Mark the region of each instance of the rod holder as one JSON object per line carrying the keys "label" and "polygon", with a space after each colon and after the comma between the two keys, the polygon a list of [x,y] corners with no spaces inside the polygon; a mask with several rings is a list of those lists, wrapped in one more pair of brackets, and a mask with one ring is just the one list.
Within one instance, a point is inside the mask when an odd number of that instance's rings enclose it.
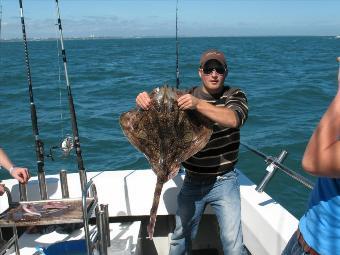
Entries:
{"label": "rod holder", "polygon": [[62,196],[62,198],[69,198],[69,193],[67,177],[67,171],[63,169],[60,172],[60,181]]}
{"label": "rod holder", "polygon": [[84,170],[79,170],[80,182],[82,192],[84,192],[87,182],[87,178],[86,171]]}
{"label": "rod holder", "polygon": [[7,196],[8,202],[9,207],[12,203],[13,204],[12,196],[10,191],[8,187],[5,186],[4,189]]}
{"label": "rod holder", "polygon": [[40,192],[41,200],[47,200],[48,198],[47,193],[47,189],[45,176],[45,172],[38,172],[39,188]]}
{"label": "rod holder", "polygon": [[256,191],[261,193],[264,189],[268,183],[274,175],[277,169],[277,166],[273,163],[276,162],[281,163],[286,157],[288,153],[286,150],[283,150],[280,154],[278,158],[274,159],[274,161],[269,165],[268,165],[266,169],[267,173],[262,180],[257,186],[255,189]]}
{"label": "rod holder", "polygon": [[19,182],[19,189],[20,201],[25,201],[29,200],[27,198],[27,185],[25,184],[23,184]]}
{"label": "rod holder", "polygon": [[104,213],[105,225],[106,238],[108,248],[110,245],[110,232],[109,221],[109,217],[108,204],[102,204],[101,203],[100,208]]}
{"label": "rod holder", "polygon": [[98,195],[97,190],[95,184],[92,184],[90,189],[91,193],[90,192],[91,196],[92,197],[96,200],[94,201],[98,201]]}
{"label": "rod holder", "polygon": [[100,210],[99,211],[97,215],[98,223],[97,221],[97,226],[99,233],[99,254],[103,255],[107,255],[107,246],[108,248],[107,241],[107,235],[104,233],[106,232],[105,225],[105,220],[104,211]]}

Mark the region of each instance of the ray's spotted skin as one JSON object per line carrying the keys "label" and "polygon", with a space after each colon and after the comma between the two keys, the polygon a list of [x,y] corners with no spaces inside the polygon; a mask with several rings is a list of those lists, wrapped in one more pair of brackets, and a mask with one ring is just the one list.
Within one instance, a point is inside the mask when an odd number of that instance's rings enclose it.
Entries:
{"label": "ray's spotted skin", "polygon": [[157,177],[157,183],[155,189],[153,203],[150,212],[150,221],[147,228],[148,238],[152,240],[155,225],[158,206],[160,197],[164,183],[177,175],[181,163],[205,147],[212,133],[211,123],[196,111],[184,111],[179,109],[177,102],[177,98],[185,92],[165,86],[154,89],[150,94],[151,104],[147,111],[140,109],[134,109],[122,114],[120,118],[120,124],[124,133],[132,145],[133,145],[145,155]]}

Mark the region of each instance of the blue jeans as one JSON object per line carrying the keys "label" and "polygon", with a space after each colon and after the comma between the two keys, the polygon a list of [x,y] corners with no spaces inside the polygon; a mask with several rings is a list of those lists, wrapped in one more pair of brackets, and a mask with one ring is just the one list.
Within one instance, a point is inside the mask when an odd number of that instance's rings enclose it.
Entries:
{"label": "blue jeans", "polygon": [[290,239],[287,245],[281,254],[282,255],[305,255],[308,254],[304,252],[302,248],[299,244],[297,239],[297,235],[296,232],[295,232]]}
{"label": "blue jeans", "polygon": [[210,204],[216,214],[220,229],[220,236],[223,249],[225,255],[239,255],[245,253],[243,243],[240,215],[241,210],[240,199],[240,190],[238,181],[236,171],[232,171],[213,179],[198,179],[186,176],[184,180],[183,186],[177,198],[176,227],[171,239],[170,246],[170,255],[191,254],[191,242],[196,236],[200,219],[207,204]]}

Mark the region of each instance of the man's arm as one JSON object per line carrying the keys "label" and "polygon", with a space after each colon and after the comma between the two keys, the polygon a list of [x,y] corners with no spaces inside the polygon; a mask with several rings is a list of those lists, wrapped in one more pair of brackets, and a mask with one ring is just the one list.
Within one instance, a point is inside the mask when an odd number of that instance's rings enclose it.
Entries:
{"label": "man's arm", "polygon": [[14,167],[13,163],[11,161],[8,157],[6,153],[0,148],[0,166],[8,170],[12,168],[13,167]]}
{"label": "man's arm", "polygon": [[[213,105],[203,100],[199,99],[195,97],[190,94],[186,94],[178,98],[178,102],[179,108],[183,110],[192,109],[196,110],[211,120],[217,123],[222,126],[234,128],[240,127],[244,122],[247,117],[248,111],[246,104],[246,99],[244,94],[242,92],[242,96],[239,99],[235,100],[236,103],[223,107]],[[141,92],[136,98],[136,102],[137,106],[145,110],[149,109],[151,101],[149,95],[145,92]],[[237,112],[236,107],[238,109],[239,115]],[[240,101],[244,101],[243,103]]]}
{"label": "man's arm", "polygon": [[305,151],[302,162],[303,169],[313,175],[331,177],[336,178],[340,178],[340,76],[339,79],[339,86],[337,94],[327,110],[321,119],[317,127],[311,137]]}
{"label": "man's arm", "polygon": [[239,123],[240,123],[239,119],[235,111],[226,107],[221,107],[215,106],[203,100],[199,99],[198,98],[199,101],[196,107],[196,110],[211,120],[217,123],[222,126],[233,128],[235,128],[239,127]]}
{"label": "man's arm", "polygon": [[8,170],[12,177],[13,177],[22,183],[26,183],[30,177],[29,173],[27,168],[21,167],[16,167],[11,161],[5,152],[0,147],[0,166]]}
{"label": "man's arm", "polygon": [[181,110],[191,109],[195,109],[206,117],[222,126],[233,128],[237,128],[243,125],[247,118],[248,112],[247,100],[245,94],[239,90],[236,90],[230,97],[231,100],[227,101],[226,106],[216,106],[209,103],[201,99],[199,99],[190,94],[186,94],[182,96],[178,99],[178,104]]}

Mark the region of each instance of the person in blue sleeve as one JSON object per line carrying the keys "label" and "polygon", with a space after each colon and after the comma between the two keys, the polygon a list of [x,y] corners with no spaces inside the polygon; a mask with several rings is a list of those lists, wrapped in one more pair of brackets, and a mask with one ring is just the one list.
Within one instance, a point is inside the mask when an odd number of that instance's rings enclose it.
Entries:
{"label": "person in blue sleeve", "polygon": [[291,238],[281,255],[302,255],[306,254],[315,255],[340,255],[340,69],[339,67],[338,82],[338,88],[336,96],[323,116],[311,137],[305,151],[302,162],[302,165],[305,171],[318,177],[316,184],[311,194],[308,208],[300,220],[298,229]]}

